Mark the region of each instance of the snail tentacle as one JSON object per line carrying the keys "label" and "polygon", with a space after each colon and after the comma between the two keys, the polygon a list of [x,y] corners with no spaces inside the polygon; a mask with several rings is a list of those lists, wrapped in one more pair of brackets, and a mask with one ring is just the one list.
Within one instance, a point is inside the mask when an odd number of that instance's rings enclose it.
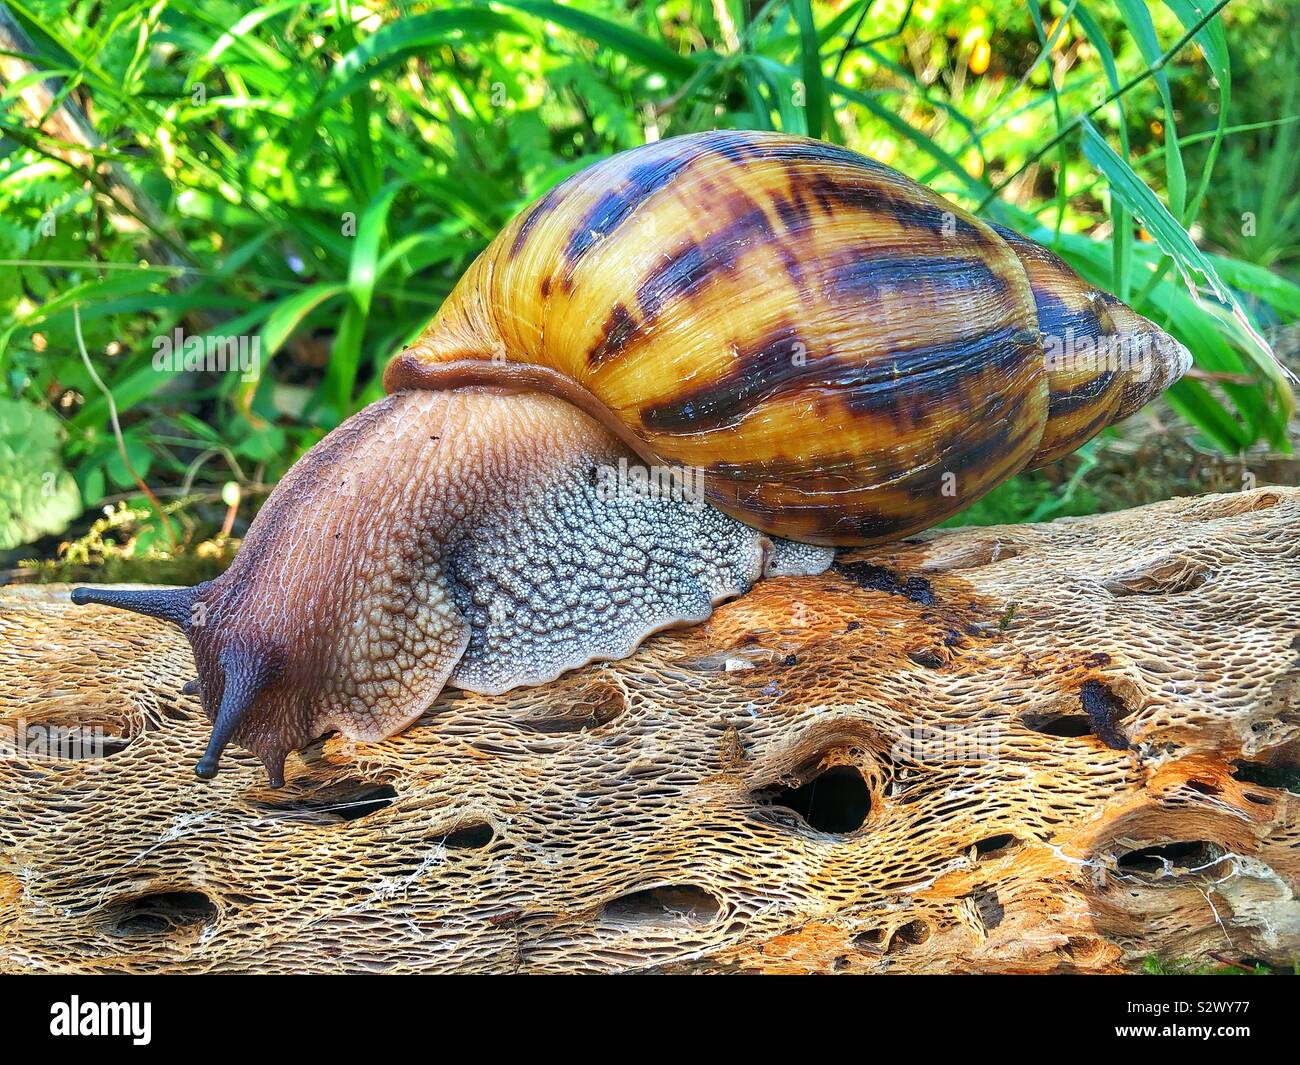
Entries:
{"label": "snail tentacle", "polygon": [[[220,756],[237,729],[241,726],[259,691],[278,678],[281,668],[276,656],[263,650],[256,650],[232,645],[224,647],[218,656],[223,682],[222,699],[214,721],[211,736],[203,757],[196,765],[195,772],[200,779],[209,780],[218,775]],[[283,757],[279,763],[267,766],[272,788],[283,786]]]}
{"label": "snail tentacle", "polygon": [[72,590],[70,596],[72,603],[79,605],[92,604],[109,606],[165,620],[184,628],[188,627],[192,618],[192,607],[203,585],[187,588],[137,589],[122,589],[77,587]]}

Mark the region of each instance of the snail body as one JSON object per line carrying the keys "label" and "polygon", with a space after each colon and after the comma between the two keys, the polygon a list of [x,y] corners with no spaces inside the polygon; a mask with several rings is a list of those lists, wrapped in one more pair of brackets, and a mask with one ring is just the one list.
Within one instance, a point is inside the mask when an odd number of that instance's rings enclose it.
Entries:
{"label": "snail body", "polygon": [[[179,623],[194,648],[202,704],[215,729],[198,773],[210,777],[231,738],[258,755],[278,785],[288,752],[333,729],[366,741],[391,735],[425,712],[446,684],[490,694],[545,681],[594,659],[625,657],[652,631],[698,620],[763,576],[821,573],[833,560],[833,545],[871,543],[906,535],[941,521],[1016,472],[1056,459],[1152,398],[1188,368],[1187,351],[1125,305],[1088,285],[1055,256],[1015,233],[986,224],[894,171],[841,148],[780,134],[720,131],[662,141],[612,157],[574,176],[518,215],[471,266],[425,331],[387,367],[387,397],[347,420],[300,459],[266,500],[230,569],[211,583],[160,593],[76,589],[73,599],[134,609]],[[1142,359],[1051,359],[1050,342],[1068,339],[1094,353],[1121,339]]]}

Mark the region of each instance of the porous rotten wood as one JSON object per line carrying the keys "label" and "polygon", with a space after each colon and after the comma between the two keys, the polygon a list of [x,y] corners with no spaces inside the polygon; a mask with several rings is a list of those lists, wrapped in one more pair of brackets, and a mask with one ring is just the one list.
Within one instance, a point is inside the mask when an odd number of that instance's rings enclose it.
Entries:
{"label": "porous rotten wood", "polygon": [[1040,525],[940,532],[885,549],[849,554],[824,578],[768,581],[697,629],[659,635],[630,660],[585,668],[548,686],[492,698],[449,692],[402,737],[363,746],[328,737],[289,762],[286,788],[272,792],[254,759],[233,749],[218,780],[202,784],[191,772],[207,731],[196,700],[179,693],[194,667],[181,635],[143,617],[69,605],[65,587],[21,588],[0,593],[0,725],[101,727],[113,738],[101,759],[70,761],[10,750],[0,762],[0,969],[11,971],[988,971],[1131,971],[1145,958],[1294,960],[1300,953],[1300,799],[1277,785],[1300,761],[1300,489],[1270,489],[1164,503],[1126,513]]}

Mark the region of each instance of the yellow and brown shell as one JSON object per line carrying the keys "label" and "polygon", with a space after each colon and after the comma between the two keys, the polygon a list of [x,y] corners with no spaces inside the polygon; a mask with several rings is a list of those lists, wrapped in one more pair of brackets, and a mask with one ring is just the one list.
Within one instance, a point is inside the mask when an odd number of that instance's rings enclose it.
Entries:
{"label": "yellow and brown shell", "polygon": [[[558,392],[601,419],[650,463],[703,468],[708,501],[758,529],[809,542],[859,545],[903,536],[942,521],[1016,472],[1062,456],[1154,396],[1187,368],[1186,350],[1117,300],[1092,288],[1055,256],[1012,231],[991,226],[897,172],[847,149],[796,136],[754,131],[716,131],[674,138],[615,155],[561,183],[514,219],[471,266],[420,338],[391,362],[384,381],[389,389],[501,383]],[[1101,358],[1048,360],[1052,329],[1065,338],[1101,341],[1135,330],[1155,356],[1145,373]]]}

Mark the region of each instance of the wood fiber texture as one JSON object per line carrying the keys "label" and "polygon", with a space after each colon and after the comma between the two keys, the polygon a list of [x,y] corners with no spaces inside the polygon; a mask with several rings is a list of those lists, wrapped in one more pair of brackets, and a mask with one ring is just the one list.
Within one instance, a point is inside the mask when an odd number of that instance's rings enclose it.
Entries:
{"label": "wood fiber texture", "polygon": [[286,788],[272,792],[253,756],[232,748],[220,777],[205,784],[192,775],[208,729],[196,699],[179,693],[194,666],[181,633],[145,617],[68,604],[66,587],[27,587],[0,591],[0,722],[13,736],[54,724],[106,731],[105,757],[71,762],[11,748],[0,761],[0,970],[52,972],[631,971],[785,972],[1132,971],[1146,959],[1255,958],[1288,965],[1300,954],[1300,798],[1281,787],[1300,759],[1300,489],[1267,488],[1042,525],[935,532],[888,548],[847,552],[825,577],[765,581],[698,628],[658,635],[627,661],[587,667],[546,686],[489,698],[449,692],[404,735],[369,745],[329,737],[288,760]]}

